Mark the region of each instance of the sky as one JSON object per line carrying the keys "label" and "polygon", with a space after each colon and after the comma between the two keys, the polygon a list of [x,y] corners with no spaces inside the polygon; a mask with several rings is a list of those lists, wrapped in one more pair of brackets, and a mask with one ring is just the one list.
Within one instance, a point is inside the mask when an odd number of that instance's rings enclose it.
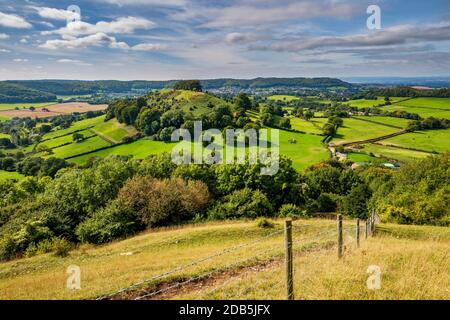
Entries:
{"label": "sky", "polygon": [[[331,77],[384,76],[407,77],[430,76],[450,76],[450,0],[440,0],[216,0],[56,0],[41,1],[21,0],[0,0],[0,80],[23,79],[147,80],[276,77]],[[380,7],[380,29],[368,28],[367,21],[374,11],[367,12],[368,7],[374,5]]]}

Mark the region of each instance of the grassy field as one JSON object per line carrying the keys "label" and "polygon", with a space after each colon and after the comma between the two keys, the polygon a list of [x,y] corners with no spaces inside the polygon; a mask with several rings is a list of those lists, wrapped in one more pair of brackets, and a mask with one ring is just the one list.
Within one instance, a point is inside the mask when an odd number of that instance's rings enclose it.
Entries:
{"label": "grassy field", "polygon": [[364,151],[368,153],[372,153],[378,157],[385,157],[391,159],[393,159],[404,162],[414,159],[421,159],[431,155],[430,153],[410,150],[376,144],[365,144],[364,147]]}
{"label": "grassy field", "polygon": [[290,120],[292,129],[300,131],[305,133],[316,134],[321,134],[322,132],[321,128],[321,124],[314,121],[314,118],[309,121],[296,117],[291,117]]}
{"label": "grassy field", "polygon": [[92,151],[104,147],[109,146],[112,144],[97,136],[93,137],[77,143],[73,143],[56,148],[52,150],[54,153],[45,157],[50,157],[65,158],[72,157],[83,153]]}
{"label": "grassy field", "polygon": [[43,107],[57,103],[55,102],[45,102],[43,103],[0,103],[0,111],[11,110],[15,110],[16,108],[23,109],[27,109],[33,106],[34,107],[36,108]]}
{"label": "grassy field", "polygon": [[102,122],[95,125],[92,129],[97,135],[104,137],[109,140],[115,143],[121,142],[123,138],[137,134],[137,130],[132,126],[126,126],[120,123],[115,119],[111,119],[106,122]]}
{"label": "grassy field", "polygon": [[83,120],[73,123],[69,128],[65,129],[60,129],[56,128],[51,131],[43,136],[43,140],[51,139],[72,133],[79,130],[84,130],[99,124],[103,123],[104,121],[105,116],[99,116],[101,117],[97,117]]}
{"label": "grassy field", "polygon": [[83,164],[87,162],[91,157],[105,157],[109,155],[131,155],[137,159],[141,159],[146,157],[151,154],[160,154],[164,152],[170,152],[175,145],[174,143],[166,143],[159,141],[155,141],[142,139],[128,144],[120,145],[114,147],[71,159],[70,162],[78,164]]}
{"label": "grassy field", "polygon": [[353,153],[348,153],[347,156],[348,159],[354,162],[371,162],[377,159],[376,158],[369,155],[362,153],[357,153],[351,152]]}
{"label": "grassy field", "polygon": [[10,135],[8,134],[0,133],[0,138],[10,138]]}
{"label": "grassy field", "polygon": [[[247,245],[172,273],[166,277],[147,283],[146,290],[153,290],[158,283],[169,283],[180,281],[219,269],[227,270],[214,275],[203,284],[185,287],[156,298],[229,299],[285,299],[283,253],[284,249],[282,222],[278,220],[274,229],[264,229],[257,227],[255,222],[235,221],[150,231],[129,239],[97,247],[84,245],[72,251],[68,257],[60,258],[47,254],[0,264],[0,299],[92,299],[118,290],[132,284],[239,245]],[[449,228],[381,225],[379,235],[362,242],[362,247],[358,250],[354,244],[354,221],[344,220],[344,241],[346,245],[345,258],[338,261],[334,245],[336,241],[334,220],[295,220],[293,232],[295,260],[294,286],[297,299],[449,299],[449,279],[448,275],[450,235]],[[367,267],[374,264],[380,266],[382,271],[382,290],[366,290]],[[78,265],[81,270],[81,290],[66,290],[67,276],[66,269],[69,265]],[[130,297],[135,297],[141,292],[139,287]]]}
{"label": "grassy field", "polygon": [[354,118],[345,118],[344,121],[343,126],[339,128],[333,142],[348,142],[365,140],[375,138],[393,133],[400,131],[399,128],[392,127],[377,123],[370,123]]}
{"label": "grassy field", "polygon": [[[371,99],[363,99],[351,100],[347,102],[345,102],[351,106],[359,108],[364,108],[377,106],[385,103],[384,97],[378,97],[378,99],[377,100]],[[409,98],[395,97],[391,97],[390,99],[391,103],[396,103],[394,102],[402,101]]]}
{"label": "grassy field", "polygon": [[274,95],[267,97],[268,100],[281,101],[287,102],[297,100],[301,99],[300,98],[295,96],[287,95]]}
{"label": "grassy field", "polygon": [[398,146],[405,148],[411,148],[425,151],[430,152],[434,152],[443,153],[450,150],[449,142],[450,140],[450,128],[445,130],[436,130],[420,131],[409,133],[391,138],[386,140],[380,141],[380,143]]}
{"label": "grassy field", "polygon": [[392,104],[392,105],[383,107],[384,110],[394,111],[396,110],[419,114],[423,118],[431,117],[440,118],[445,118],[450,119],[450,98],[415,98],[411,99]]}
{"label": "grassy field", "polygon": [[[44,145],[50,148],[53,148],[61,146],[65,144],[72,143],[73,141],[72,134],[67,134],[69,135],[66,135],[46,140],[38,144],[40,145]],[[83,138],[89,138],[95,136],[95,135],[96,134],[89,130],[84,130],[77,132],[85,137]]]}
{"label": "grassy field", "polygon": [[0,170],[0,181],[3,180],[12,179],[19,180],[23,178],[24,176],[21,174],[17,172],[10,172],[2,170]]}
{"label": "grassy field", "polygon": [[391,117],[377,116],[353,116],[352,118],[361,120],[365,120],[372,123],[374,122],[380,124],[395,127],[399,129],[403,129],[407,127],[408,124],[411,120],[400,118]]}
{"label": "grassy field", "polygon": [[11,118],[6,116],[1,115],[0,116],[0,122],[9,120]]}

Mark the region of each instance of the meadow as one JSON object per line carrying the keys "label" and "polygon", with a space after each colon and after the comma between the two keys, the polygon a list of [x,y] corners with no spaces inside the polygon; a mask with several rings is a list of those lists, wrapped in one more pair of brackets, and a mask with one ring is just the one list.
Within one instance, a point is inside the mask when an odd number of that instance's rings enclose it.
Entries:
{"label": "meadow", "polygon": [[366,125],[372,125],[369,123],[372,123],[389,126],[400,129],[405,129],[411,120],[407,119],[391,117],[381,116],[354,116],[351,118],[355,119],[364,120],[368,122]]}
{"label": "meadow", "polygon": [[431,155],[431,153],[424,152],[420,151],[410,150],[396,147],[392,147],[378,144],[365,144],[363,151],[367,153],[371,153],[377,157],[385,157],[391,159],[397,160],[398,161],[405,162],[409,161],[413,159],[420,159],[425,158]]}
{"label": "meadow", "polygon": [[105,147],[112,145],[100,137],[96,136],[91,137],[80,142],[76,142],[56,148],[52,149],[53,153],[50,155],[46,155],[45,157],[67,158],[76,156],[80,154],[96,150],[97,149]]}
{"label": "meadow", "polygon": [[[154,290],[157,286],[186,280],[218,269],[224,271],[215,273],[204,282],[176,289],[155,298],[178,299],[285,299],[284,246],[283,221],[277,220],[274,228],[260,228],[252,221],[216,222],[148,231],[132,238],[100,246],[82,245],[75,249],[66,257],[56,257],[51,254],[44,254],[0,264],[0,299],[91,299],[112,293],[138,282],[172,270],[169,275],[136,287],[131,293],[123,294],[120,298],[132,298],[144,293],[143,289]],[[335,220],[310,219],[294,221],[293,235],[294,243],[294,291],[297,299],[448,299],[449,279],[448,275],[450,236],[449,228],[384,225],[377,226],[376,236],[363,241],[359,250],[355,246],[354,220],[344,220],[344,242],[346,246],[344,259],[338,260],[336,254]],[[368,265],[380,265],[382,272],[382,290],[367,290],[366,283]],[[81,290],[66,290],[67,277],[66,269],[69,265],[78,265],[81,270]],[[187,268],[173,269],[246,243],[246,245],[210,259],[206,259]]]}
{"label": "meadow", "polygon": [[42,103],[0,103],[0,111],[11,110],[15,110],[16,108],[23,109],[27,109],[31,107],[40,108],[48,106],[57,103],[55,102],[44,102]]}
{"label": "meadow", "polygon": [[419,115],[423,118],[433,117],[438,118],[445,118],[450,119],[450,98],[415,98],[393,103],[392,105],[383,107],[382,110],[397,111],[405,111],[411,113],[415,113]]}
{"label": "meadow", "polygon": [[448,146],[450,139],[450,128],[445,130],[432,130],[411,132],[406,134],[397,136],[392,138],[380,141],[381,144],[393,145],[405,148],[409,148],[431,152],[443,153],[449,150]]}
{"label": "meadow", "polygon": [[289,101],[299,100],[300,98],[295,96],[287,95],[273,95],[266,98],[269,100],[278,101],[291,102]]}
{"label": "meadow", "polygon": [[[349,104],[351,106],[359,108],[364,108],[377,106],[385,103],[384,97],[379,97],[375,100],[376,99],[362,99],[350,100],[345,103]],[[409,98],[399,97],[391,97],[390,99],[391,103],[394,103],[408,99]]]}
{"label": "meadow", "polygon": [[360,141],[379,137],[401,131],[400,129],[395,127],[389,126],[379,123],[369,123],[366,121],[360,120],[356,118],[345,118],[342,126],[338,128],[337,133],[332,141],[338,143],[351,142],[356,141]]}

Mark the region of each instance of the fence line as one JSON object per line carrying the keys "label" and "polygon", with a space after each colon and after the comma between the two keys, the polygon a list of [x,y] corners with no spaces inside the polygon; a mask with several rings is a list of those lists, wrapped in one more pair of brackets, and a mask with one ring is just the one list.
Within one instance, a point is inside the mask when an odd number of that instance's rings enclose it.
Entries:
{"label": "fence line", "polygon": [[[192,267],[198,265],[203,262],[219,257],[262,242],[272,237],[285,233],[286,280],[287,292],[288,299],[294,299],[293,278],[293,252],[302,249],[306,245],[311,244],[324,239],[335,239],[337,232],[338,256],[340,259],[344,254],[344,244],[353,243],[356,237],[359,248],[361,230],[358,226],[358,220],[356,226],[348,226],[343,228],[338,216],[338,223],[337,228],[329,228],[313,235],[306,234],[300,237],[296,237],[292,240],[292,230],[303,231],[316,225],[294,225],[288,220],[284,229],[275,231],[251,241],[231,247],[167,271],[135,283],[109,294],[97,298],[97,300],[101,300],[110,298],[140,287],[146,284]],[[283,248],[281,243],[272,245],[269,248],[265,247],[261,250],[257,251],[251,257],[221,266],[192,277],[184,281],[175,283],[167,287],[143,294],[134,300],[141,300],[155,296],[196,281],[209,277],[214,274],[226,271],[235,267],[246,267],[246,264],[253,260],[258,261],[259,255],[264,254],[267,262],[282,254]],[[368,232],[367,236],[371,236],[374,228],[372,217],[366,221]],[[351,241],[346,241],[343,236],[345,231],[352,231]],[[308,242],[300,242],[308,239]],[[271,249],[279,249],[272,252]],[[250,272],[250,269],[243,274]],[[355,236],[358,230],[359,234]],[[296,244],[300,246],[295,248]]]}

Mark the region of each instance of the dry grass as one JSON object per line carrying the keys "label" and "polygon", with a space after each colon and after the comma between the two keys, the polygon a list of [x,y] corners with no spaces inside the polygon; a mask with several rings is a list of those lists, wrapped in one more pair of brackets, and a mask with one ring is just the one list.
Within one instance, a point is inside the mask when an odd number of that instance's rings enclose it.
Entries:
{"label": "dry grass", "polygon": [[[84,246],[71,252],[68,257],[58,258],[51,255],[43,255],[0,264],[0,299],[90,299],[110,293],[132,284],[240,244],[253,241],[276,231],[281,232],[262,241],[206,261],[163,278],[160,282],[171,282],[197,276],[236,262],[235,269],[216,274],[205,283],[174,290],[156,298],[237,299],[283,299],[285,295],[283,257],[284,246],[282,228],[282,221],[278,221],[274,229],[259,229],[254,222],[225,222],[156,230],[125,240],[98,247]],[[330,242],[335,242],[335,235],[323,231],[335,230],[335,221],[314,219],[295,221],[294,237],[296,254],[295,267],[295,281],[296,297],[302,299],[445,299],[449,298],[449,258],[446,254],[450,248],[450,233],[447,228],[434,228],[418,227],[422,232],[415,232],[414,240],[406,238],[404,229],[402,237],[387,235],[397,227],[384,226],[384,233],[364,243],[361,249],[354,248],[354,231],[348,231],[345,235],[347,250],[345,260],[337,261],[335,248],[319,250],[328,246]],[[379,265],[383,273],[381,291],[368,291],[365,287],[367,265],[371,264]],[[66,268],[73,264],[81,266],[81,290],[66,290]],[[434,239],[427,236],[439,229],[444,236]],[[276,257],[272,264],[257,264],[270,257]],[[152,291],[158,283],[153,282],[143,289]],[[344,226],[354,226],[354,221],[345,221]]]}

